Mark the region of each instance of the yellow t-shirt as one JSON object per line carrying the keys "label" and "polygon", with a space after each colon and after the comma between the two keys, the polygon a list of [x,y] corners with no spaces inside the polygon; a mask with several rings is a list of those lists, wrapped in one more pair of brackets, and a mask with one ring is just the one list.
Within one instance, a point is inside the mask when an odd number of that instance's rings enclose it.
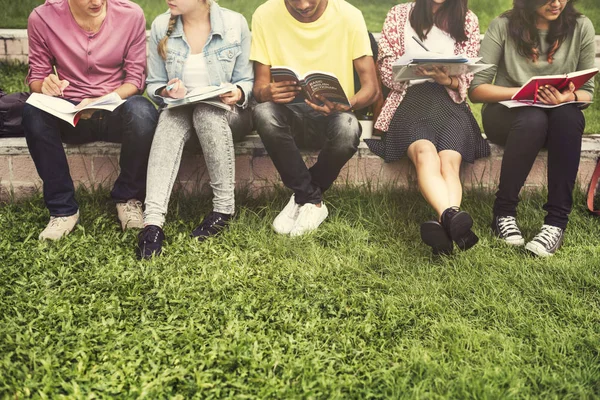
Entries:
{"label": "yellow t-shirt", "polygon": [[297,20],[290,14],[285,5],[285,0],[269,0],[257,8],[252,18],[252,41],[250,59],[271,66],[285,66],[290,67],[303,76],[308,71],[320,71],[332,73],[338,77],[348,98],[352,97],[355,93],[352,61],[363,56],[373,56],[365,22],[361,11],[343,0],[329,0],[326,9],[318,20],[308,23],[303,23]]}

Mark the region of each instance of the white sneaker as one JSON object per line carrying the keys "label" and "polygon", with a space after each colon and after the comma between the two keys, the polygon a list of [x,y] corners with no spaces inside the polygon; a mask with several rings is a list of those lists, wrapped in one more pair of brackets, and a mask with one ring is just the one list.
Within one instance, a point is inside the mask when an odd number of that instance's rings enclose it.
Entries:
{"label": "white sneaker", "polygon": [[143,215],[142,204],[139,200],[131,199],[124,203],[117,203],[116,205],[118,218],[121,224],[122,230],[134,228],[141,229],[144,227],[143,222]]}
{"label": "white sneaker", "polygon": [[54,217],[50,217],[50,220],[46,228],[41,232],[39,236],[39,240],[57,240],[67,235],[72,231],[79,221],[79,209],[74,215],[68,216]]}
{"label": "white sneaker", "polygon": [[274,220],[272,225],[276,233],[281,234],[289,234],[294,226],[300,210],[300,206],[295,201],[295,197],[296,196],[292,195],[289,201],[282,211],[278,215]]}
{"label": "white sneaker", "polygon": [[320,207],[311,203],[307,203],[300,207],[300,211],[293,227],[290,233],[290,236],[299,236],[317,229],[322,222],[328,217],[328,210],[325,204],[322,202]]}
{"label": "white sneaker", "polygon": [[564,236],[564,230],[558,227],[544,224],[539,232],[525,247],[525,249],[538,256],[543,257],[548,257],[553,255],[559,249],[563,242]]}

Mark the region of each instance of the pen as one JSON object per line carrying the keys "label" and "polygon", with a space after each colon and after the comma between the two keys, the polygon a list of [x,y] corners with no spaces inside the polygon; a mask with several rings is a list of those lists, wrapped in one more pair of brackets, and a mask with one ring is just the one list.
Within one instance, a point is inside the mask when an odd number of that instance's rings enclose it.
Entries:
{"label": "pen", "polygon": [[173,83],[171,84],[167,86],[166,85],[166,90],[169,91],[173,89],[175,85],[175,83]]}
{"label": "pen", "polygon": [[414,40],[421,46],[424,50],[429,52],[430,51],[418,37],[413,35],[412,38]]}
{"label": "pen", "polygon": [[[59,80],[60,80],[56,67],[55,63],[53,66],[53,69],[54,73]],[[64,94],[61,87],[60,90],[60,94],[63,98],[64,96]]]}

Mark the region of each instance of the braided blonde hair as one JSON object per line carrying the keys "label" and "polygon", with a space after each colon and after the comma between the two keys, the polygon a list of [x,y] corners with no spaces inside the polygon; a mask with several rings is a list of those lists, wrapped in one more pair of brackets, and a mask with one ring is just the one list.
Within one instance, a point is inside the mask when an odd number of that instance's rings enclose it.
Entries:
{"label": "braided blonde hair", "polygon": [[[167,43],[169,38],[173,31],[178,20],[180,16],[171,15],[168,26],[167,31],[165,35],[158,44],[157,49],[159,54],[163,60],[166,60],[167,52]],[[206,0],[207,5],[210,7],[216,0]]]}

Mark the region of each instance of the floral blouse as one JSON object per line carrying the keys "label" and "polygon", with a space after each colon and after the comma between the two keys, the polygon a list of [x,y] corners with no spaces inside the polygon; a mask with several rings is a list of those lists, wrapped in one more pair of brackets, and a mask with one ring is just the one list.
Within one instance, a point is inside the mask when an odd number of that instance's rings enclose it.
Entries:
{"label": "floral blouse", "polygon": [[[405,24],[410,23],[409,16],[415,3],[405,3],[393,7],[387,15],[379,42],[378,66],[383,84],[391,89],[380,114],[375,124],[375,128],[385,132],[388,130],[390,122],[398,107],[404,98],[408,86],[407,82],[398,82],[393,80],[392,65],[405,52],[404,35]],[[454,55],[464,54],[469,58],[474,58],[478,56],[480,44],[480,35],[478,18],[470,9],[465,16],[465,31],[467,35],[467,41],[454,43]],[[446,89],[450,96],[457,104],[466,100],[468,87],[473,78],[473,74],[458,75],[458,90]]]}

